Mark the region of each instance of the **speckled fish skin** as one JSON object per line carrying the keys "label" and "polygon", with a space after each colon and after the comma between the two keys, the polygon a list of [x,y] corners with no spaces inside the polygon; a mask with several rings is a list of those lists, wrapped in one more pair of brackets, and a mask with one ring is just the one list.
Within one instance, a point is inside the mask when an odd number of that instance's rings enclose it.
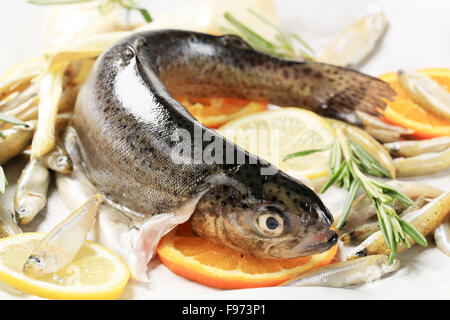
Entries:
{"label": "speckled fish skin", "polygon": [[[255,51],[240,38],[233,36],[218,37],[194,32],[171,30],[159,30],[135,34],[121,41],[103,53],[97,60],[93,70],[78,96],[71,125],[76,131],[83,168],[88,178],[107,198],[136,213],[143,220],[160,213],[172,212],[203,193],[191,220],[194,231],[209,230],[201,235],[256,256],[291,257],[326,251],[337,242],[337,235],[330,228],[333,218],[318,196],[306,186],[280,171],[273,175],[260,175],[261,168],[277,171],[275,167],[226,140],[223,144],[224,150],[232,150],[233,157],[243,157],[246,164],[226,164],[225,154],[222,163],[189,163],[177,164],[172,161],[171,150],[176,143],[171,139],[174,133],[185,129],[193,138],[197,132],[216,140],[223,137],[196,121],[173,96],[207,97],[220,96],[268,101],[277,105],[303,107],[331,117],[335,117],[358,124],[359,120],[353,112],[355,108],[373,114],[376,106],[383,107],[382,97],[391,98],[393,90],[382,81],[344,68],[310,62],[301,63],[279,59]],[[269,236],[257,227],[264,223],[258,220],[261,215],[278,219],[280,235],[274,236],[273,230],[269,230]],[[193,141],[189,147],[193,147],[192,158],[204,151],[211,141],[203,141],[199,147]],[[219,216],[226,227],[219,231],[206,228]],[[240,219],[238,223],[233,220],[237,213]]]}

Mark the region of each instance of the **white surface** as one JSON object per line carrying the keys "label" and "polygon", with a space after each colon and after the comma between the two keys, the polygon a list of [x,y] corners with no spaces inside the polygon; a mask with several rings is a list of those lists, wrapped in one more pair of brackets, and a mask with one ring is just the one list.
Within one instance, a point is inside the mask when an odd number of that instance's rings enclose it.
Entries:
{"label": "white surface", "polygon": [[[398,0],[394,1],[328,0],[313,1],[301,0],[275,1],[283,23],[287,30],[298,33],[304,39],[319,53],[342,31],[350,24],[376,6],[384,11],[389,22],[389,27],[379,47],[360,70],[373,75],[377,75],[402,68],[409,69],[432,67],[443,67],[450,68],[450,2],[446,0]],[[267,288],[229,291],[212,289],[189,281],[174,275],[156,260],[151,276],[151,283],[147,285],[131,283],[120,298],[127,299],[349,299],[450,299],[450,259],[430,244],[430,248],[424,249],[416,247],[401,255],[402,268],[394,274],[373,283],[345,289],[313,288]],[[42,48],[39,34],[44,8],[28,5],[25,0],[18,1],[1,1],[0,6],[0,33],[2,40],[2,49],[0,53],[0,75],[15,63],[40,54]],[[335,189],[331,189],[322,197],[332,212],[338,212],[346,193]],[[450,191],[450,170],[439,174],[416,179]],[[64,215],[67,211],[55,192],[51,192],[48,211],[39,218],[44,220],[47,213]],[[142,1],[154,17],[163,9],[182,1],[168,1],[164,3],[153,1]],[[15,295],[7,291],[0,291],[0,299],[36,299],[29,295]],[[52,227],[52,223],[41,225],[39,229],[44,230]],[[7,201],[11,194],[10,190],[3,200]],[[14,173],[10,172],[8,178],[13,180]]]}

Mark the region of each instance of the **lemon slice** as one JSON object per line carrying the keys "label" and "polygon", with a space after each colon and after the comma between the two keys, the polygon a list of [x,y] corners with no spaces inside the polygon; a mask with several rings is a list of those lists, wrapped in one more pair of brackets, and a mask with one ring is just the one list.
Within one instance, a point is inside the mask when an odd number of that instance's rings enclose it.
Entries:
{"label": "lemon slice", "polygon": [[286,155],[303,150],[317,149],[328,145],[334,141],[334,131],[324,119],[312,112],[296,108],[280,108],[238,118],[227,123],[218,129],[219,133],[248,151],[259,156],[295,178],[300,179],[304,177],[311,179],[319,178],[328,174],[330,150],[282,161]]}
{"label": "lemon slice", "polygon": [[95,299],[117,299],[124,289],[130,276],[130,272],[126,264],[115,254],[97,243],[86,241],[72,262],[62,270],[38,279],[26,276],[22,271],[22,267],[36,245],[47,233],[22,233],[17,235],[1,239],[0,244],[0,280],[10,286],[30,294],[51,299],[74,299],[78,300]]}

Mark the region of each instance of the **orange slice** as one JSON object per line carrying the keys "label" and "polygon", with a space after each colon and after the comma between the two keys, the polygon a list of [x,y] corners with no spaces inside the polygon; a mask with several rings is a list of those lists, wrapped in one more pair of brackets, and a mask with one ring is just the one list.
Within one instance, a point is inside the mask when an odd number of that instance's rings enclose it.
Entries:
{"label": "orange slice", "polygon": [[[395,72],[382,75],[380,79],[387,81],[398,94],[393,101],[388,103],[387,108],[383,111],[384,119],[388,122],[404,127],[413,129],[416,132],[412,135],[418,138],[429,138],[441,136],[450,136],[450,122],[442,118],[427,111],[412,101],[401,87]],[[450,69],[438,68],[429,68],[416,71],[432,78],[450,93]]]}
{"label": "orange slice", "polygon": [[231,289],[238,289],[275,286],[286,281],[295,275],[329,264],[337,253],[337,245],[325,252],[315,255],[292,259],[263,259],[241,254],[228,248],[214,244],[209,241],[195,235],[191,232],[189,224],[185,223],[174,229],[160,241],[157,251],[161,262],[174,273],[185,278],[214,288]]}
{"label": "orange slice", "polygon": [[266,110],[267,108],[267,103],[241,99],[223,98],[213,97],[211,98],[181,98],[177,99],[193,116],[206,126],[212,128],[217,128],[226,122],[241,116],[247,115]]}

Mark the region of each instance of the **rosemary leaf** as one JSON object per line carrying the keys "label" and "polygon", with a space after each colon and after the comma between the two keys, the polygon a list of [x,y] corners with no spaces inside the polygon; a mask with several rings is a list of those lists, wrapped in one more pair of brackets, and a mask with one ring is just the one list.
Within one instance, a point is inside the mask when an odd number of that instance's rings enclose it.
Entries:
{"label": "rosemary leaf", "polygon": [[418,244],[423,247],[427,247],[428,243],[425,237],[413,226],[404,220],[400,219],[399,222],[405,232]]}
{"label": "rosemary leaf", "polygon": [[384,206],[379,206],[380,213],[382,218],[385,223],[386,232],[388,237],[388,241],[390,245],[391,250],[393,250],[394,236],[392,226],[389,219],[388,215],[385,211],[383,207]]}
{"label": "rosemary leaf", "polygon": [[343,185],[347,191],[348,190],[349,190],[351,186],[351,179],[350,168],[349,170],[350,165],[347,165],[344,170],[343,175],[342,182],[343,180]]}
{"label": "rosemary leaf", "polygon": [[361,161],[365,163],[365,165],[373,170],[373,172],[377,172],[380,174],[376,174],[374,175],[380,176],[384,176],[389,178],[393,178],[392,177],[388,170],[383,166],[374,158],[369,154],[361,147],[356,143],[348,138],[350,148],[358,157]]}
{"label": "rosemary leaf", "polygon": [[228,12],[225,12],[224,17],[235,27],[240,31],[241,31],[245,38],[249,39],[250,41],[255,42],[264,47],[272,49],[276,48],[276,45],[269,41],[265,39],[254,31],[246,26],[238,20]]}
{"label": "rosemary leaf", "polygon": [[414,203],[412,199],[402,193],[398,190],[393,187],[386,184],[380,181],[373,180],[373,183],[383,190],[383,192],[400,202],[404,207],[408,207],[412,205]]}
{"label": "rosemary leaf", "polygon": [[410,247],[411,249],[411,244],[409,242],[406,237],[401,239],[403,240],[402,241],[405,247],[409,249]]}
{"label": "rosemary leaf", "polygon": [[0,121],[6,122],[15,125],[20,125],[27,126],[27,123],[13,116],[9,115],[5,113],[0,113]]}
{"label": "rosemary leaf", "polygon": [[149,23],[153,21],[152,17],[151,16],[148,11],[144,8],[142,8],[130,5],[121,5],[128,10],[134,10],[139,11],[142,16],[147,23]]}
{"label": "rosemary leaf", "polygon": [[[390,221],[393,231],[394,238],[395,240],[394,242],[396,243],[400,242],[399,230],[395,222],[397,222],[397,217],[395,216],[390,215],[389,217]],[[401,230],[401,227],[400,228]]]}
{"label": "rosemary leaf", "polygon": [[250,13],[251,13],[263,22],[275,29],[278,33],[276,36],[276,38],[285,49],[292,54],[295,54],[295,50],[294,50],[290,36],[286,33],[280,28],[276,25],[260,15],[257,12],[250,8],[247,8]]}
{"label": "rosemary leaf", "polygon": [[390,249],[391,247],[391,246],[388,239],[389,239],[387,231],[385,224],[385,223],[382,216],[381,215],[380,210],[379,210],[377,205],[376,204],[377,212],[377,218],[379,223],[380,229],[383,235],[385,242]]}
{"label": "rosemary leaf", "polygon": [[314,153],[321,152],[325,151],[329,149],[333,146],[334,142],[330,144],[318,149],[313,149],[305,150],[290,154],[284,157],[283,161],[289,160],[289,159],[297,157],[304,156]]}
{"label": "rosemary leaf", "polygon": [[291,36],[295,39],[302,45],[306,48],[313,54],[314,54],[314,50],[302,39],[296,34],[292,33]]}
{"label": "rosemary leaf", "polygon": [[335,228],[339,229],[343,227],[357,194],[361,186],[361,182],[357,177],[352,183],[350,189],[343,207],[342,212],[337,223],[337,227]]}
{"label": "rosemary leaf", "polygon": [[338,170],[337,170],[330,176],[328,180],[322,188],[321,191],[321,193],[325,192],[328,188],[336,182],[340,180],[341,179],[337,179],[341,176],[344,169],[346,165],[346,162],[342,162]]}
{"label": "rosemary leaf", "polygon": [[153,21],[152,17],[151,16],[147,10],[143,8],[134,8],[139,11],[146,22],[149,23]]}
{"label": "rosemary leaf", "polygon": [[391,252],[388,259],[388,265],[390,265],[394,262],[397,252],[397,242],[393,241],[392,243]]}
{"label": "rosemary leaf", "polygon": [[347,165],[346,161],[342,162],[338,169],[337,169],[335,173],[334,173],[329,177],[327,182],[325,184],[320,191],[322,193],[328,190],[328,188],[332,186],[334,183],[338,182],[342,179],[342,175],[344,170]]}
{"label": "rosemary leaf", "polygon": [[330,155],[330,174],[333,174],[335,169],[340,167],[341,163],[342,154],[341,149],[338,142],[336,140],[333,144],[333,146]]}

